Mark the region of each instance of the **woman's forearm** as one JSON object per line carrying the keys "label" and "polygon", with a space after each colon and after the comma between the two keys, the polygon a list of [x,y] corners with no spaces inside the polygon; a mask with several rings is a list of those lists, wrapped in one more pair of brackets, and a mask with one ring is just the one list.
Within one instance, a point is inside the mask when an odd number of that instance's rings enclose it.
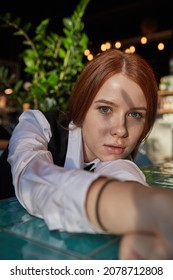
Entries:
{"label": "woman's forearm", "polygon": [[155,194],[154,189],[144,186],[138,182],[132,181],[121,182],[119,181],[110,181],[103,190],[99,199],[98,209],[96,209],[97,201],[100,190],[107,179],[105,178],[100,178],[93,183],[89,190],[86,202],[86,207],[89,219],[90,219],[91,223],[98,227],[100,227],[96,213],[98,211],[99,216],[102,224],[108,231],[117,234],[122,234],[130,232],[139,231],[144,231],[148,232],[149,230],[154,231],[156,228],[154,222],[156,221],[155,219],[156,211],[152,202]]}

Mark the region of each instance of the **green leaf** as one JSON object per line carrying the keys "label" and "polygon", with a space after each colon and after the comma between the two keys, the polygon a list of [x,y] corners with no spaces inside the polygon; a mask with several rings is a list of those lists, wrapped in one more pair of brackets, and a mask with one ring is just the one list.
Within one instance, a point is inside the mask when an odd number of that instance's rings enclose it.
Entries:
{"label": "green leaf", "polygon": [[63,18],[62,22],[63,20],[63,24],[67,29],[71,29],[73,27],[73,23],[71,19],[69,18]]}

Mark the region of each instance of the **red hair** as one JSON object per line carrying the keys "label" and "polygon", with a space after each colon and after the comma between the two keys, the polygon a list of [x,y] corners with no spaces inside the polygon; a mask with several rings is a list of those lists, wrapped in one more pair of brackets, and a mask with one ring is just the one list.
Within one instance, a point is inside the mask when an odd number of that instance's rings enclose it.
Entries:
{"label": "red hair", "polygon": [[134,154],[135,154],[141,142],[146,138],[152,127],[156,118],[158,101],[158,87],[156,79],[153,70],[147,61],[137,54],[132,54],[123,52],[115,49],[112,49],[97,55],[92,61],[88,62],[79,77],[76,83],[73,91],[70,97],[69,104],[69,116],[72,121],[78,126],[82,126],[85,117],[87,112],[91,105],[93,100],[100,89],[105,82],[107,80],[112,76],[118,73],[121,73],[139,85],[142,90],[147,102],[147,112],[146,121],[143,132],[139,140],[138,145],[135,150]]}

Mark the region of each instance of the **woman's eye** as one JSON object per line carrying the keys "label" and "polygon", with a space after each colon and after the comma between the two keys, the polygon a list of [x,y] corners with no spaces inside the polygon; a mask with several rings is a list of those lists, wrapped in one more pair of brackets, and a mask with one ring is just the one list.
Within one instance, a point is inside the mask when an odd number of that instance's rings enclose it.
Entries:
{"label": "woman's eye", "polygon": [[103,113],[109,113],[111,111],[110,107],[106,106],[100,106],[99,109],[100,112]]}
{"label": "woman's eye", "polygon": [[129,117],[130,116],[134,118],[139,118],[137,119],[143,118],[143,114],[138,112],[133,112],[129,113]]}

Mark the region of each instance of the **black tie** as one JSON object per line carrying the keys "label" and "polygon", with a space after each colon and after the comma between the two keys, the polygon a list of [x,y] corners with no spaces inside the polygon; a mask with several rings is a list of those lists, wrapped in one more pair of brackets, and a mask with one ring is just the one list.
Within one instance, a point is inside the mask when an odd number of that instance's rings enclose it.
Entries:
{"label": "black tie", "polygon": [[94,164],[95,163],[93,163],[88,165],[83,169],[91,172],[93,172],[95,168],[93,168]]}

